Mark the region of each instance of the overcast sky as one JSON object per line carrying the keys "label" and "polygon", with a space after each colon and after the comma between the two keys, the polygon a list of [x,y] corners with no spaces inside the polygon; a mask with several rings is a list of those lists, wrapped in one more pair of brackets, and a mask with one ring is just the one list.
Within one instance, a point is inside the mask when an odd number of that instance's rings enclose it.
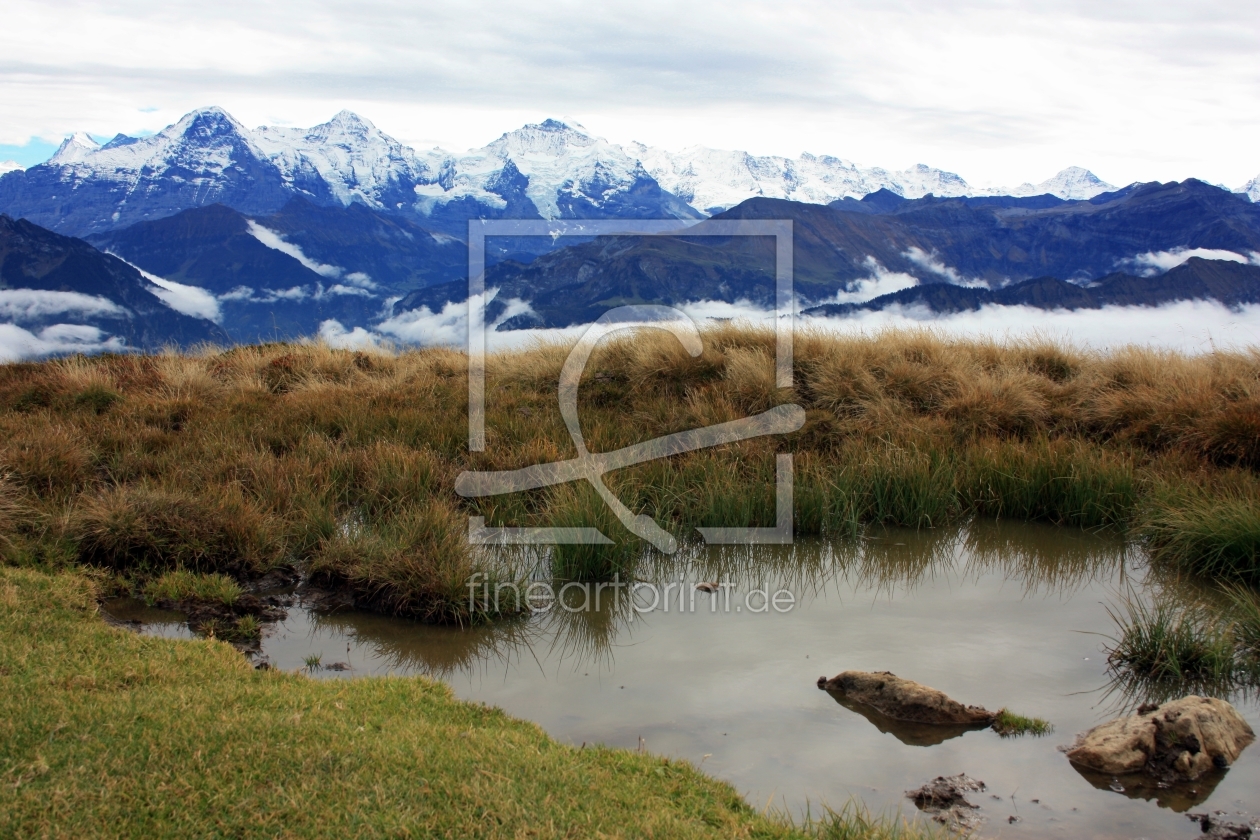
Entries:
{"label": "overcast sky", "polygon": [[482,145],[509,129],[550,116],[569,116],[616,143],[636,140],[677,149],[696,144],[794,156],[803,151],[839,155],[863,164],[899,168],[921,162],[955,171],[978,186],[1041,181],[1066,165],[1083,165],[1114,184],[1195,177],[1236,187],[1260,173],[1260,2],[889,2],[567,2],[296,2],[65,2],[5,0],[0,21],[0,143],[28,149],[0,149],[0,157],[31,155],[73,130],[102,135],[159,130],[195,106],[219,104],[247,124],[312,125],[348,106],[405,143],[461,150]]}

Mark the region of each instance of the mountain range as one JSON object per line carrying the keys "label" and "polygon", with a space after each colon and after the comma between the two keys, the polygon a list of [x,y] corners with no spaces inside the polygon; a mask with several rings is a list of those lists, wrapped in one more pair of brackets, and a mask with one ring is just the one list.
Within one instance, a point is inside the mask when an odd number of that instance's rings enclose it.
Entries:
{"label": "mountain range", "polygon": [[[1260,207],[1238,195],[1196,180],[1136,185],[1087,200],[1067,201],[1050,196],[904,199],[888,191],[820,205],[771,199],[749,199],[713,220],[788,219],[792,221],[794,290],[803,308],[818,307],[814,314],[845,314],[859,308],[842,304],[897,302],[884,296],[904,289],[932,287],[932,295],[918,299],[930,308],[946,288],[968,292],[958,300],[990,300],[983,295],[1047,276],[1075,289],[1123,275],[1138,281],[1135,289],[1157,286],[1147,282],[1192,259],[1246,268],[1239,279],[1260,272]],[[774,243],[771,237],[687,236],[709,223],[703,222],[674,236],[600,238],[545,254],[526,264],[508,259],[487,269],[486,287],[499,289],[500,304],[488,312],[495,319],[510,300],[528,303],[532,311],[515,315],[502,327],[561,327],[588,322],[610,305],[649,302],[682,303],[706,300],[774,307]],[[466,298],[466,288],[457,283],[418,290],[398,303],[402,310],[424,306],[433,312]],[[1189,286],[1179,299],[1209,297],[1232,305],[1249,302],[1244,291],[1216,294],[1215,287]],[[1030,304],[1047,308],[1084,306],[1082,297],[1069,295]],[[1165,289],[1147,301],[1134,291],[1124,305],[1158,305],[1176,294]],[[962,303],[950,303],[941,311],[957,311]]]}
{"label": "mountain range", "polygon": [[266,127],[250,130],[220,108],[203,108],[149,138],[118,135],[103,145],[82,132],[67,138],[48,161],[25,170],[13,169],[0,179],[0,213],[29,219],[59,232],[81,237],[219,202],[245,213],[273,213],[295,196],[329,207],[359,204],[462,236],[467,218],[702,218],[754,197],[785,198],[819,204],[887,189],[904,197],[1050,193],[1066,199],[1087,198],[1112,188],[1085,170],[1072,167],[1036,187],[1027,184],[1013,190],[975,190],[958,175],[922,165],[901,172],[862,167],[834,156],[805,154],[796,159],[695,147],[676,153],[636,143],[623,147],[592,135],[575,122],[551,119],[511,131],[484,147],[460,155],[437,149],[416,152],[347,110],[311,129]]}
{"label": "mountain range", "polygon": [[150,137],[117,136],[103,145],[84,134],[72,135],[45,164],[0,173],[0,356],[73,349],[292,339],[332,330],[378,332],[407,340],[438,340],[415,327],[435,312],[453,324],[466,296],[469,219],[674,219],[679,235],[663,237],[525,237],[490,240],[486,287],[499,290],[489,312],[499,329],[582,324],[616,302],[721,301],[766,306],[772,298],[773,252],[767,240],[686,236],[686,228],[709,219],[791,219],[794,225],[796,289],[803,309],[840,317],[883,306],[918,306],[945,312],[1012,302],[1045,308],[1151,304],[1206,297],[1235,306],[1253,301],[1252,276],[1260,267],[1260,176],[1235,192],[1198,181],[1113,187],[1075,166],[1044,182],[1005,190],[974,189],[958,175],[922,165],[903,171],[863,168],[837,157],[803,154],[795,159],[697,147],[674,153],[636,143],[621,146],[593,136],[572,120],[550,120],[518,129],[466,154],[411,149],[347,110],[315,128],[246,128],[221,109],[206,107]]}

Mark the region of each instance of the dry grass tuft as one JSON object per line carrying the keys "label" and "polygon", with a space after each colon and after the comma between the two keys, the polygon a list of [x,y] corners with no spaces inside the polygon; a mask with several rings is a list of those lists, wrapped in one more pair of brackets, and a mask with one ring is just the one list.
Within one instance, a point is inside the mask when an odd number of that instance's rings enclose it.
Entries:
{"label": "dry grass tuft", "polygon": [[209,488],[197,493],[187,487],[175,492],[145,485],[110,488],[85,500],[70,516],[66,531],[79,545],[79,559],[85,563],[125,571],[142,573],[178,569],[207,573],[221,572],[246,577],[259,576],[282,562],[281,548],[265,515],[231,488]]}

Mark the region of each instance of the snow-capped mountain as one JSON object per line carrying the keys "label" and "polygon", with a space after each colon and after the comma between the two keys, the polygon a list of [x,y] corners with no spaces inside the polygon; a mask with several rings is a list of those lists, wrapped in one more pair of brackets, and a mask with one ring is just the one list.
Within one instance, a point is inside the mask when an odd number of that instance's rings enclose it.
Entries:
{"label": "snow-capped mountain", "polygon": [[167,217],[190,207],[224,203],[246,212],[275,211],[298,190],[326,200],[329,190],[314,172],[298,183],[286,179],[268,160],[251,133],[220,108],[208,108],[192,112],[156,135],[139,139],[120,134],[102,146],[84,133],[68,137],[48,162],[0,178],[0,211],[66,234],[80,235],[126,226],[143,220]]}
{"label": "snow-capped mountain", "polygon": [[757,156],[741,151],[712,149],[698,146],[675,153],[633,142],[627,148],[665,189],[707,214],[720,212],[752,197],[778,198],[821,204],[848,197],[861,198],[880,189],[887,189],[907,198],[918,198],[930,193],[940,197],[972,195],[974,191],[960,176],[920,164],[905,171],[892,172],[879,168],[861,168],[849,161],[826,155],[820,156],[804,153],[797,159],[774,156]]}
{"label": "snow-capped mountain", "polygon": [[[570,120],[549,119],[505,134],[487,146],[453,162],[456,181],[462,175],[472,184],[500,179],[508,164],[528,182],[523,191],[543,218],[641,217],[649,207],[659,207],[659,217],[686,219],[702,218],[688,203],[665,191],[637,158],[630,155],[620,146],[594,136],[579,124]],[[438,192],[431,190],[425,194],[438,198]]]}
{"label": "snow-capped mountain", "polygon": [[0,161],[0,176],[12,171],[17,171],[25,169],[15,161],[11,160],[6,160],[4,161]]}
{"label": "snow-capped mountain", "polygon": [[1081,167],[1073,166],[1061,171],[1051,178],[1036,185],[1026,183],[1011,190],[999,189],[989,191],[994,195],[1009,195],[1021,197],[1049,194],[1067,200],[1086,200],[1105,192],[1114,191],[1116,187],[1103,181],[1091,172]]}
{"label": "snow-capped mountain", "polygon": [[408,216],[447,232],[462,233],[469,218],[702,218],[701,214],[662,189],[641,164],[619,148],[573,124],[552,120],[508,133],[485,147],[460,156],[438,149],[418,154],[351,112],[343,111],[328,122],[310,129],[272,128],[247,129],[219,107],[193,111],[155,136],[140,138],[119,135],[102,146],[84,133],[67,138],[50,160],[0,181],[0,211],[73,236],[94,234],[168,216],[187,209],[221,203],[244,213],[275,213],[296,195],[321,205],[363,204],[373,209]]}
{"label": "snow-capped mountain", "polygon": [[1235,191],[1246,196],[1252,201],[1256,203],[1260,203],[1260,173],[1256,177]]}
{"label": "snow-capped mountain", "polygon": [[1048,193],[1070,199],[1087,198],[1112,188],[1087,171],[1073,166],[1038,186],[1025,185],[1012,191],[974,188],[958,175],[921,164],[903,171],[865,168],[838,157],[803,154],[795,159],[697,147],[676,153],[636,143],[621,146],[591,134],[575,121],[550,119],[511,131],[484,147],[458,155],[439,149],[417,152],[348,110],[313,128],[264,127],[248,130],[221,108],[196,109],[156,135],[140,138],[118,135],[103,146],[82,132],[67,138],[47,163],[9,172],[0,181],[0,211],[70,235],[93,235],[220,202],[244,214],[274,214],[296,196],[322,206],[362,205],[381,212],[399,215],[448,235],[463,235],[469,218],[654,218],[699,219],[758,196],[822,204],[886,189],[905,198]]}
{"label": "snow-capped mountain", "polygon": [[414,188],[416,184],[434,182],[438,172],[410,148],[382,132],[370,122],[347,110],[343,110],[326,123],[307,129],[262,126],[253,133],[253,139],[268,161],[277,167],[285,179],[295,190],[313,174],[322,179],[333,199],[344,206],[357,201],[379,209],[399,210],[415,202]]}

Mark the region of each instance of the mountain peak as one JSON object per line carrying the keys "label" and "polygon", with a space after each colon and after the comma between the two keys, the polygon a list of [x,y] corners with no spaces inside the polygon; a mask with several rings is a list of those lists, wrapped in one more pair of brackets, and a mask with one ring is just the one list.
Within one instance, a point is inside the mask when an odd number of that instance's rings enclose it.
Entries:
{"label": "mountain peak", "polygon": [[77,132],[65,139],[48,162],[52,164],[64,164],[81,162],[89,155],[100,148],[100,144],[84,132]]}
{"label": "mountain peak", "polygon": [[23,170],[23,166],[12,160],[6,160],[4,161],[0,161],[0,176],[12,171]]}
{"label": "mountain peak", "polygon": [[207,139],[218,136],[234,134],[248,137],[249,131],[227,112],[218,106],[210,106],[190,111],[166,131],[172,136],[183,136],[188,138]]}
{"label": "mountain peak", "polygon": [[1260,173],[1253,178],[1246,184],[1234,191],[1234,192],[1244,195],[1254,202],[1260,203]]}
{"label": "mountain peak", "polygon": [[344,130],[359,133],[375,130],[374,124],[354,112],[347,109],[343,109],[336,114],[324,125],[329,126],[336,126]]}
{"label": "mountain peak", "polygon": [[560,119],[550,118],[538,124],[527,124],[520,128],[506,133],[486,147],[496,155],[509,157],[520,154],[539,154],[551,156],[561,155],[570,149],[591,147],[604,141],[592,136],[578,124]]}
{"label": "mountain peak", "polygon": [[1115,187],[1102,180],[1089,170],[1078,166],[1069,166],[1050,178],[1036,185],[1026,183],[1010,191],[993,191],[1007,193],[1014,196],[1028,196],[1048,194],[1067,200],[1083,200],[1091,198],[1102,193],[1113,191]]}

